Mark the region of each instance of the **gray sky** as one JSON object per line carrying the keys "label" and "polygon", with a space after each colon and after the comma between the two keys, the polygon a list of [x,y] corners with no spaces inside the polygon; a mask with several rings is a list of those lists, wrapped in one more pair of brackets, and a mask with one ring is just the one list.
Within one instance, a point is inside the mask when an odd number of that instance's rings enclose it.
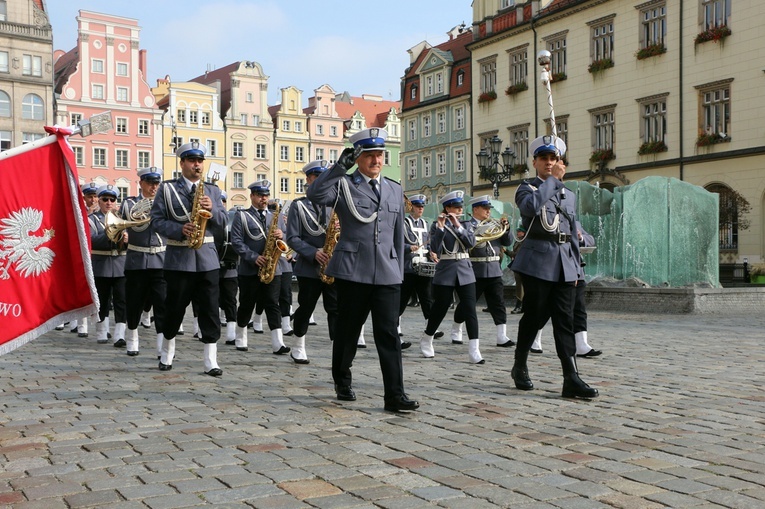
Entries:
{"label": "gray sky", "polygon": [[80,9],[137,19],[141,30],[141,48],[148,51],[148,82],[155,87],[157,79],[168,75],[176,82],[185,81],[204,73],[209,64],[213,70],[239,60],[256,60],[269,78],[269,105],[280,102],[279,89],[292,85],[302,89],[304,100],[313,95],[313,90],[326,83],[338,92],[349,91],[352,95],[375,94],[391,100],[400,100],[400,79],[409,63],[408,49],[425,39],[434,46],[447,40],[446,31],[463,22],[470,26],[472,19],[471,0],[392,0],[373,2],[354,0],[280,0],[75,0],[46,0],[54,36],[54,48],[68,51],[76,45],[77,16]]}

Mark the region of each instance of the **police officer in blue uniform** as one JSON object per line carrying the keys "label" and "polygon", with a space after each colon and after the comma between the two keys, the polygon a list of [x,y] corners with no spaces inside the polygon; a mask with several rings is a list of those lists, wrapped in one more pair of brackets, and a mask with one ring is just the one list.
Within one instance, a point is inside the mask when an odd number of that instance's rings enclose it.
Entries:
{"label": "police officer in blue uniform", "polygon": [[[334,342],[337,337],[337,321],[338,315],[336,285],[323,282],[320,276],[320,266],[328,264],[329,256],[323,249],[326,241],[326,231],[332,216],[330,207],[315,204],[305,196],[292,201],[287,222],[287,243],[297,254],[294,272],[299,284],[298,307],[294,314],[293,328],[295,340],[291,356],[296,364],[309,364],[305,343],[305,337],[310,324],[310,318],[321,295],[323,304],[326,312],[330,339]],[[328,169],[329,165],[327,160],[318,160],[307,163],[303,168],[308,189],[318,177]]]}
{"label": "police officer in blue uniform", "polygon": [[[238,267],[239,257],[230,242],[231,221],[228,212],[225,216],[226,222],[224,229],[218,229],[213,232],[218,250],[220,263],[219,282],[219,306],[222,312],[221,323],[226,325],[226,345],[235,345],[238,280]],[[221,200],[225,209],[227,201],[227,193],[221,192]]]}
{"label": "police officer in blue uniform", "polygon": [[181,177],[164,182],[160,185],[151,210],[152,225],[159,234],[166,236],[167,244],[163,269],[167,285],[164,327],[162,331],[164,336],[159,369],[163,371],[171,370],[175,351],[175,340],[189,304],[194,300],[199,314],[200,340],[204,345],[204,373],[210,376],[221,377],[222,371],[217,362],[217,345],[221,332],[218,310],[219,302],[219,259],[212,232],[225,225],[225,212],[221,200],[221,189],[210,183],[203,184],[204,194],[199,201],[200,208],[211,213],[201,247],[195,249],[189,246],[189,238],[197,232],[192,216],[193,206],[198,185],[203,182],[206,147],[198,142],[190,142],[179,147],[175,154],[180,158]]}
{"label": "police officer in blue uniform", "polygon": [[118,195],[117,191],[113,185],[101,185],[97,191],[99,209],[89,215],[89,220],[91,240],[91,259],[96,287],[100,302],[99,315],[99,321],[96,326],[97,332],[97,342],[103,344],[108,342],[109,326],[109,312],[112,305],[114,309],[115,324],[114,333],[114,347],[125,347],[126,304],[125,299],[125,275],[124,275],[127,233],[122,231],[120,242],[112,242],[106,234],[106,213],[116,214],[117,210],[116,202]]}
{"label": "police officer in blue uniform", "polygon": [[556,350],[561,362],[564,377],[562,397],[594,398],[599,392],[585,383],[578,376],[575,356],[576,352],[573,321],[576,286],[581,277],[579,242],[576,230],[576,201],[573,193],[566,193],[562,180],[567,170],[561,160],[567,149],[562,139],[552,136],[542,136],[532,141],[530,148],[537,177],[520,185],[516,193],[515,200],[522,217],[522,223],[527,232],[524,242],[512,264],[512,270],[523,274],[524,290],[524,314],[520,321],[515,359],[511,374],[517,388],[521,390],[533,390],[533,384],[530,379],[527,366],[528,353],[538,331],[550,317],[553,325]]}
{"label": "police officer in blue uniform", "polygon": [[[340,220],[341,234],[325,273],[335,278],[337,288],[339,315],[337,337],[333,343],[332,372],[337,398],[344,401],[353,401],[357,398],[352,387],[351,366],[356,353],[359,334],[370,312],[373,318],[373,332],[382,372],[384,388],[384,409],[395,412],[415,410],[420,405],[406,396],[404,388],[400,341],[397,330],[401,283],[403,279],[404,219],[404,200],[402,188],[397,182],[381,177],[387,133],[384,129],[373,128],[360,131],[349,138],[354,148],[346,148],[334,166],[319,176],[307,190],[308,199],[320,205],[334,206]],[[350,175],[345,174],[356,163],[358,169]]]}

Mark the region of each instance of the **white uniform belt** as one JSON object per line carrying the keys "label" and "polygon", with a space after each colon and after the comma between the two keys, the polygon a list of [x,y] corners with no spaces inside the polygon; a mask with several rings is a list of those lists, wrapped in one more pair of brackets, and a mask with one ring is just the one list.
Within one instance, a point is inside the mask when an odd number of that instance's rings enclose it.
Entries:
{"label": "white uniform belt", "polygon": [[91,253],[92,255],[111,256],[123,256],[127,253],[124,251],[120,251],[115,249],[115,250],[106,251],[98,250],[92,250]]}
{"label": "white uniform belt", "polygon": [[469,254],[459,252],[461,253],[451,253],[453,254],[445,253],[441,255],[440,255],[439,259],[444,260],[456,260],[467,259],[469,258]]}
{"label": "white uniform belt", "polygon": [[147,247],[137,246],[130,244],[132,245],[128,245],[128,250],[139,252],[143,253],[154,254],[165,252],[167,246],[157,246]]}
{"label": "white uniform belt", "polygon": [[490,262],[499,261],[501,257],[497,256],[492,256],[488,257],[472,257],[470,258],[471,262]]}
{"label": "white uniform belt", "polygon": [[[189,247],[188,242],[189,241],[178,241],[170,239],[167,239],[167,245],[169,246],[184,247]],[[214,241],[213,237],[207,237],[207,235],[204,239],[203,243],[205,244],[214,242]]]}

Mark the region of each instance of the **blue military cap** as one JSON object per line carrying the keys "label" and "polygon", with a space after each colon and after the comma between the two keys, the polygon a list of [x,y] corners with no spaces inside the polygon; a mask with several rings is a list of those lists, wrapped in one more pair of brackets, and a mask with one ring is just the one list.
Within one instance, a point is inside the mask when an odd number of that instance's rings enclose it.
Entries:
{"label": "blue military cap", "polygon": [[221,200],[223,201],[227,201],[227,195],[225,191],[222,191],[221,194]]}
{"label": "blue military cap", "polygon": [[267,180],[260,180],[262,181],[257,181],[253,183],[248,186],[252,194],[266,195],[270,195],[270,189],[271,183]]}
{"label": "blue military cap", "polygon": [[110,185],[106,184],[108,185],[103,185],[99,187],[97,193],[98,197],[100,197],[104,195],[110,195],[117,199],[118,195],[117,191],[113,185]]}
{"label": "blue military cap", "polygon": [[98,185],[94,182],[89,182],[91,183],[84,184],[82,185],[81,190],[83,194],[83,195],[96,194],[97,194],[98,190]]}
{"label": "blue military cap", "polygon": [[141,181],[158,182],[162,181],[162,168],[152,167],[143,168],[136,171]]}
{"label": "blue military cap", "polygon": [[444,206],[462,206],[464,202],[463,199],[464,195],[464,191],[458,191],[460,190],[450,192],[443,196],[439,201]]}
{"label": "blue military cap", "polygon": [[206,146],[196,141],[181,145],[177,150],[176,155],[182,159],[188,157],[198,157],[204,160],[207,150]]}
{"label": "blue military cap", "polygon": [[351,136],[349,140],[353,145],[355,149],[360,149],[361,152],[367,151],[382,150],[385,148],[385,142],[388,136],[387,130],[380,128],[370,128],[358,132]]}
{"label": "blue military cap", "polygon": [[418,194],[410,197],[409,196],[409,200],[412,205],[423,206],[426,204],[427,200],[426,196],[422,194]]}
{"label": "blue military cap", "polygon": [[490,208],[494,208],[491,203],[491,199],[489,195],[481,195],[470,200],[469,204],[473,207],[480,206],[485,206]]}
{"label": "blue military cap", "polygon": [[532,141],[529,146],[529,149],[533,157],[543,153],[552,153],[559,157],[563,157],[565,154],[567,149],[566,144],[562,139],[556,136],[546,135],[537,138]]}
{"label": "blue military cap", "polygon": [[321,174],[329,168],[329,162],[326,160],[316,160],[308,163],[302,168],[302,170],[306,176],[314,174]]}

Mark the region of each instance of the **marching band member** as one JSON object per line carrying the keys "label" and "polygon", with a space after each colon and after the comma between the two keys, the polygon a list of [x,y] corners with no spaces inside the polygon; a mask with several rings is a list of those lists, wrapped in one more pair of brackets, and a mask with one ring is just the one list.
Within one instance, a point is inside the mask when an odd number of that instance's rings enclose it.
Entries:
{"label": "marching band member", "polygon": [[99,210],[90,214],[89,219],[91,242],[91,258],[96,288],[100,302],[99,315],[99,321],[97,325],[97,342],[103,344],[108,342],[109,326],[109,310],[113,303],[115,321],[114,336],[114,347],[125,347],[124,339],[126,322],[125,295],[125,246],[127,239],[127,233],[122,231],[122,240],[118,243],[112,242],[106,234],[106,226],[105,219],[107,212],[116,213],[117,190],[111,185],[104,185],[99,187],[97,193]]}
{"label": "marching band member", "polygon": [[[221,320],[226,326],[226,345],[235,345],[238,280],[238,268],[239,257],[230,242],[230,232],[231,222],[227,213],[225,219],[225,227],[214,232],[219,255],[220,268],[219,277],[219,306],[222,313]],[[225,210],[227,200],[227,193],[221,192],[221,200]]]}
{"label": "marching band member", "polygon": [[[291,348],[284,346],[281,324],[281,312],[279,306],[279,296],[281,284],[281,270],[277,263],[273,280],[264,284],[260,279],[260,273],[269,261],[263,255],[267,247],[269,235],[279,240],[283,239],[283,222],[278,219],[272,232],[271,227],[274,212],[267,210],[271,182],[262,179],[249,185],[252,206],[235,214],[231,226],[230,241],[240,258],[238,269],[239,305],[237,312],[237,330],[235,342],[238,351],[248,351],[247,336],[247,326],[257,302],[263,306],[271,332],[272,350],[275,355],[282,355],[289,352]],[[273,256],[281,256],[277,249]]]}
{"label": "marching band member", "polygon": [[530,349],[538,330],[542,328],[548,319],[552,319],[556,350],[561,362],[564,379],[562,397],[594,398],[599,392],[585,383],[578,376],[575,357],[576,350],[573,323],[577,281],[581,278],[580,253],[576,230],[576,196],[572,193],[565,193],[562,181],[566,169],[561,159],[567,149],[564,141],[555,136],[542,136],[532,141],[530,146],[537,177],[520,185],[516,193],[515,200],[522,217],[522,223],[527,232],[522,246],[513,262],[512,269],[522,274],[524,287],[524,313],[519,323],[517,346],[511,376],[519,390],[533,390],[533,384],[528,374],[527,361]]}
{"label": "marching band member", "polygon": [[[333,167],[319,176],[307,190],[308,199],[320,205],[333,205],[340,221],[342,232],[325,272],[329,276],[334,277],[337,288],[339,317],[336,339],[333,343],[332,370],[337,398],[344,401],[353,401],[357,398],[352,387],[351,366],[356,353],[359,332],[371,311],[373,321],[373,333],[383,375],[385,411],[414,411],[420,405],[406,396],[404,389],[400,339],[397,332],[400,288],[403,277],[403,249],[404,196],[400,183],[381,177],[387,133],[384,129],[373,128],[360,131],[349,138],[354,148],[346,148]],[[349,175],[345,174],[356,163],[359,169]]]}
{"label": "marching band member", "polygon": [[[211,230],[224,227],[225,213],[220,197],[221,191],[216,185],[203,183],[205,155],[208,149],[197,141],[181,145],[176,153],[180,159],[181,177],[162,183],[155,198],[151,212],[152,224],[158,233],[166,237],[167,243],[164,265],[164,273],[167,284],[162,351],[158,369],[165,371],[172,369],[176,337],[190,302],[195,301],[199,312],[200,340],[204,345],[204,374],[219,377],[223,372],[217,362],[217,342],[220,338],[221,328],[218,314],[219,296],[219,259],[212,233],[206,231],[203,238],[197,238],[201,233],[193,217],[194,203],[198,203],[198,208],[211,214],[208,223]],[[190,239],[199,241],[199,248],[195,249],[188,244]],[[196,191],[203,185],[203,195]]]}
{"label": "marching band member", "polygon": [[[279,293],[279,305],[281,316],[281,327],[283,336],[293,336],[293,330],[290,323],[292,314],[292,302],[293,298],[292,293],[293,257],[291,253],[282,253],[278,262],[281,273],[281,281]],[[279,224],[284,224],[283,229],[286,239],[287,223],[287,217],[283,206],[281,206],[278,200],[269,200],[268,207],[270,212],[279,214]]]}
{"label": "marching band member", "polygon": [[[324,250],[328,222],[331,218],[331,209],[322,205],[316,205],[305,197],[301,197],[292,202],[287,223],[287,243],[298,255],[294,270],[299,286],[298,307],[294,314],[293,326],[295,341],[291,356],[294,362],[300,364],[309,364],[309,360],[305,346],[305,338],[313,312],[320,296],[323,298],[323,305],[326,312],[330,340],[335,341],[336,337],[338,311],[336,290],[334,285],[324,282],[320,276],[320,266],[328,264],[329,256]],[[303,167],[308,188],[328,167],[328,162],[324,160],[311,161]]]}
{"label": "marching band member", "polygon": [[[511,347],[516,343],[506,336],[507,312],[504,297],[504,285],[502,279],[502,272],[499,255],[503,246],[511,246],[513,239],[509,230],[496,240],[478,243],[470,251],[470,260],[476,279],[476,300],[485,294],[486,302],[496,327],[497,346],[504,347]],[[490,195],[484,195],[472,199],[470,203],[472,210],[472,216],[471,223],[475,229],[481,221],[489,220],[492,207]],[[461,323],[463,321],[460,313],[455,312],[455,322]],[[501,223],[505,228],[508,224],[507,219],[503,218]]]}
{"label": "marching band member", "polygon": [[434,253],[438,260],[433,281],[434,302],[425,332],[420,342],[421,354],[426,358],[433,358],[435,354],[433,344],[434,334],[451,306],[453,293],[456,292],[460,302],[455,310],[455,318],[460,317],[465,323],[469,338],[469,362],[480,365],[485,362],[480,353],[479,346],[479,330],[476,309],[476,280],[469,257],[469,249],[476,245],[472,222],[459,220],[463,213],[463,191],[452,191],[440,199],[443,210],[431,227],[430,234],[430,248]]}
{"label": "marching band member", "polygon": [[[97,194],[98,186],[94,181],[81,186],[83,201],[87,214],[94,212],[98,209],[98,198]],[[72,332],[77,332],[78,336],[82,338],[88,337],[88,323],[94,321],[97,315],[95,314],[88,317],[84,317],[78,320],[75,320],[69,323],[73,328]]]}
{"label": "marching band member", "polygon": [[[138,327],[144,307],[148,301],[154,307],[157,352],[160,352],[163,338],[164,311],[166,292],[166,283],[163,272],[166,244],[166,240],[150,223],[129,227],[127,252],[125,264],[127,313],[127,355],[134,356],[139,355],[139,344]],[[122,204],[119,215],[126,221],[135,220],[131,215],[137,203],[141,200],[153,200],[162,178],[162,169],[154,167],[150,167],[138,170],[140,193],[140,197],[129,197]],[[146,206],[146,217],[150,213],[151,201],[141,202],[141,206]]]}

